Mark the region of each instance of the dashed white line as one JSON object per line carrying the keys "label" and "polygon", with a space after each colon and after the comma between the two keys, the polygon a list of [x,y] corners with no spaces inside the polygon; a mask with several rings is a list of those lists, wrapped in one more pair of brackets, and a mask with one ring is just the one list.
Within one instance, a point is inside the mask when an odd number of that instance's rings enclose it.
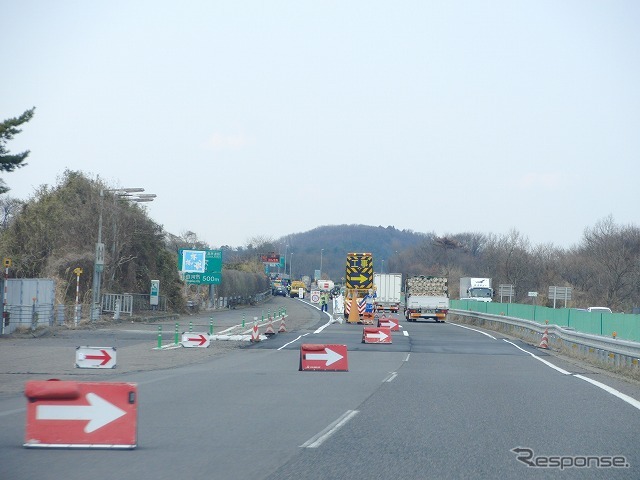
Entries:
{"label": "dashed white line", "polygon": [[352,418],[360,412],[356,410],[349,410],[322,431],[304,443],[299,447],[306,448],[317,448],[335,433]]}
{"label": "dashed white line", "polygon": [[409,336],[409,335],[408,331],[404,330],[403,331],[403,335],[405,336]]}
{"label": "dashed white line", "polygon": [[408,362],[411,354],[409,353],[408,353],[404,361],[404,362]]}
{"label": "dashed white line", "polygon": [[391,372],[391,374],[383,381],[386,382],[392,382],[397,376],[398,375],[397,372]]}

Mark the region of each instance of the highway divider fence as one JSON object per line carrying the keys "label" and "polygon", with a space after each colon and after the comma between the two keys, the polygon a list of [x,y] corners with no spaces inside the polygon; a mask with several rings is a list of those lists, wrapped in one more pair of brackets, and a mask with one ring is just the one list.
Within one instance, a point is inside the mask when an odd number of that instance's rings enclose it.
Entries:
{"label": "highway divider fence", "polygon": [[450,309],[463,310],[481,313],[529,320],[543,325],[547,320],[549,324],[565,327],[584,333],[609,337],[613,337],[615,332],[616,338],[640,343],[640,315],[634,314],[589,312],[584,310],[565,308],[553,308],[541,306],[507,303],[489,302],[482,302],[470,300],[450,300]]}
{"label": "highway divider fence", "polygon": [[474,325],[510,335],[521,339],[528,343],[538,346],[545,331],[548,330],[548,344],[550,349],[577,358],[584,360],[596,365],[629,374],[636,379],[640,379],[640,343],[623,339],[579,332],[571,327],[556,325],[549,320],[549,324],[527,319],[518,318],[501,314],[490,314],[474,311],[454,309],[449,309],[449,320]]}

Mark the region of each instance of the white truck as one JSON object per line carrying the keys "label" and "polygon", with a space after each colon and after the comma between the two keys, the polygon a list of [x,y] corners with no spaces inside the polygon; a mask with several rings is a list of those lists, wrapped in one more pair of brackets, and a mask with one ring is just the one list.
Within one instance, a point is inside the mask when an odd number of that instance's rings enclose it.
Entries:
{"label": "white truck", "polygon": [[375,311],[388,311],[398,313],[401,301],[402,279],[402,274],[398,273],[391,273],[387,274],[377,273],[373,273],[373,280],[375,292],[374,301],[374,307]]}
{"label": "white truck", "polygon": [[471,300],[485,302],[492,302],[492,298],[494,294],[494,291],[492,287],[492,278],[467,277],[460,277],[460,300]]}
{"label": "white truck", "polygon": [[436,322],[445,321],[449,309],[448,278],[422,275],[409,277],[405,281],[405,299],[404,314],[407,321],[416,321],[420,319],[432,319]]}

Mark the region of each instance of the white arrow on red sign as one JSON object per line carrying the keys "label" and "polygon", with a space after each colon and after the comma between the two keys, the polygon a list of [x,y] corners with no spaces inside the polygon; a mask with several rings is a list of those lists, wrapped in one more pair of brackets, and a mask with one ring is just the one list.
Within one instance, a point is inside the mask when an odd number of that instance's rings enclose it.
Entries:
{"label": "white arrow on red sign", "polygon": [[370,338],[377,339],[379,343],[380,342],[384,341],[388,336],[388,335],[381,331],[380,331],[376,333],[367,333],[364,335],[368,338]]}
{"label": "white arrow on red sign", "polygon": [[87,393],[85,398],[90,405],[82,406],[54,405],[38,405],[36,408],[36,420],[61,420],[66,421],[71,420],[88,421],[84,429],[85,433],[91,433],[116,420],[127,413],[121,409],[97,395],[93,393]]}
{"label": "white arrow on red sign", "polygon": [[379,326],[384,327],[394,328],[394,327],[398,326],[398,323],[397,323],[392,320],[380,320],[379,325]]}
{"label": "white arrow on red sign", "polygon": [[329,366],[343,358],[344,356],[334,351],[329,348],[325,348],[325,353],[306,353],[305,356],[306,360],[317,360],[321,361],[326,360],[326,366]]}

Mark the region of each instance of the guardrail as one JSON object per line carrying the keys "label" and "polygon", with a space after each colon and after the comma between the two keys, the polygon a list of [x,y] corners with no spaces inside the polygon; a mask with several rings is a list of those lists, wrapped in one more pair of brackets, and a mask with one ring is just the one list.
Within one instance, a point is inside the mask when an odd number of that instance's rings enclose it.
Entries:
{"label": "guardrail", "polygon": [[520,338],[537,346],[540,342],[543,334],[547,330],[549,348],[569,355],[589,361],[597,365],[632,372],[633,376],[640,377],[640,343],[631,341],[578,332],[571,328],[551,324],[547,325],[534,321],[500,315],[489,314],[463,310],[450,309],[448,315],[456,315],[468,323],[498,331]]}

